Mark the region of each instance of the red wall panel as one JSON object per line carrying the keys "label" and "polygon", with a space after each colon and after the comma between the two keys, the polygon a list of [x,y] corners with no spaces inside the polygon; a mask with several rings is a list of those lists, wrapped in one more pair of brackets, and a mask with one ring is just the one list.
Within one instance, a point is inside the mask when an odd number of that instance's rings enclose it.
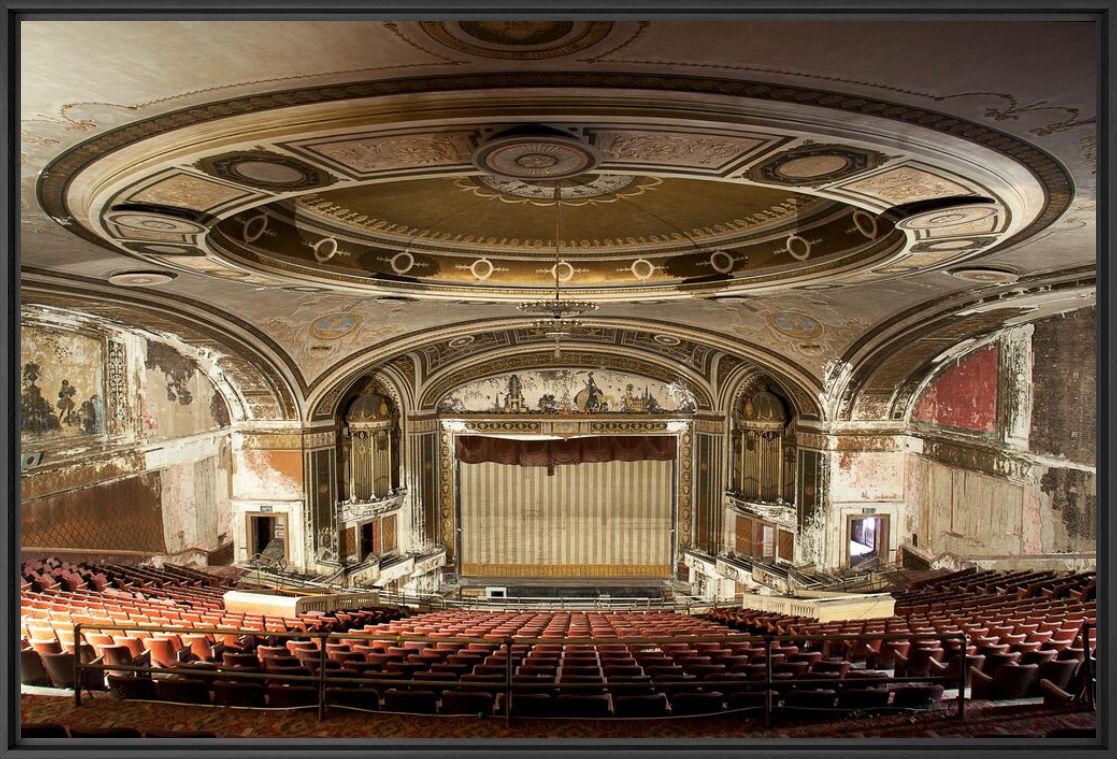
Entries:
{"label": "red wall panel", "polygon": [[990,433],[995,432],[997,413],[998,372],[998,348],[991,347],[963,358],[954,366],[943,373],[929,386],[917,403],[913,417],[915,421],[977,432]]}

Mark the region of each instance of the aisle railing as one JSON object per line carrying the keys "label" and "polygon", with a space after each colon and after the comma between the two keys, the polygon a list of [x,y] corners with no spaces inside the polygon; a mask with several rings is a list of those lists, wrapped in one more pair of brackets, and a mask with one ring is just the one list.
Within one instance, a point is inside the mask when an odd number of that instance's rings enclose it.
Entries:
{"label": "aisle railing", "polygon": [[[733,688],[749,693],[763,685],[763,707],[745,707],[732,712],[750,711],[763,708],[765,725],[770,725],[780,690],[802,684],[817,688],[829,685],[858,685],[864,688],[874,684],[941,683],[958,687],[957,718],[965,720],[968,666],[960,666],[958,675],[890,676],[852,680],[838,676],[834,678],[773,677],[773,646],[778,643],[817,644],[820,648],[825,642],[879,640],[923,640],[958,641],[962,657],[968,652],[969,641],[967,633],[910,633],[826,635],[816,634],[762,634],[688,635],[633,637],[499,637],[454,636],[450,637],[355,630],[336,632],[271,631],[122,624],[74,624],[74,704],[82,706],[82,672],[91,671],[181,675],[192,677],[316,684],[317,703],[295,708],[317,708],[320,721],[328,715],[327,689],[332,685],[397,686],[443,691],[447,689],[474,690],[503,694],[503,713],[506,720],[527,715],[513,715],[513,694],[518,692],[561,691],[645,691],[674,692],[686,688]],[[539,682],[514,682],[514,645],[657,645],[684,643],[739,643],[762,644],[764,653],[764,680],[722,679],[651,679],[639,682],[611,682],[604,676],[600,682],[563,682],[559,680]],[[214,640],[236,636],[317,641],[317,674],[297,675],[267,671],[246,671],[238,667],[189,665],[158,667],[102,663],[100,657],[86,664],[81,661],[82,632],[113,630],[213,636]],[[330,675],[327,644],[336,640],[389,641],[398,645],[409,642],[485,644],[489,655],[500,652],[505,654],[505,682],[438,680],[360,676]],[[548,715],[548,719],[585,719],[581,716]],[[726,709],[715,712],[684,715],[690,717],[726,714]],[[818,711],[838,711],[836,707],[820,707]],[[896,711],[902,708],[885,706],[882,711]],[[425,716],[441,716],[422,711]],[[494,698],[494,709],[501,702]]]}

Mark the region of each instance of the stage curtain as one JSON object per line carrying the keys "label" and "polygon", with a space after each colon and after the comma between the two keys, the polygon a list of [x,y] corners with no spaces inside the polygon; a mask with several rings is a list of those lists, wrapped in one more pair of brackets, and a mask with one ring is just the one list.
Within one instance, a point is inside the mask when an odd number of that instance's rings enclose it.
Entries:
{"label": "stage curtain", "polygon": [[546,466],[617,461],[673,461],[676,454],[676,439],[672,436],[644,436],[586,437],[563,440],[521,440],[472,435],[456,437],[456,458],[463,463],[494,463],[524,466]]}

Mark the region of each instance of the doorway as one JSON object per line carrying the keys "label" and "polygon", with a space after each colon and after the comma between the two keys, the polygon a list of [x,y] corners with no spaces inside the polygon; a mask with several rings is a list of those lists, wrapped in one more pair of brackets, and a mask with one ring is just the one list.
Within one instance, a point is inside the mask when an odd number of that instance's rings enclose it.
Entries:
{"label": "doorway", "polygon": [[377,548],[375,544],[375,521],[370,521],[360,526],[359,560],[362,561],[368,556],[375,553]]}
{"label": "doorway", "polygon": [[264,553],[280,558],[286,556],[285,535],[285,515],[249,514],[247,518],[248,554],[250,558]]}
{"label": "doorway", "polygon": [[884,515],[849,516],[847,549],[848,565],[852,568],[867,568],[872,565],[887,561],[888,551],[888,517]]}

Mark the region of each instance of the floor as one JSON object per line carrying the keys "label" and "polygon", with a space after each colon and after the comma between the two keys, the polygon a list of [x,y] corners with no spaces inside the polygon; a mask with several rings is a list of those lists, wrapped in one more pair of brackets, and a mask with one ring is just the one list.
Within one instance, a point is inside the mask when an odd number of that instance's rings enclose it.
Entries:
{"label": "floor", "polygon": [[75,708],[71,692],[36,689],[36,693],[24,692],[20,699],[22,723],[50,722],[86,728],[158,726],[159,730],[207,730],[228,738],[279,737],[471,738],[482,739],[554,737],[561,738],[825,738],[904,737],[927,738],[954,737],[1039,737],[1055,729],[1096,727],[1096,715],[1091,712],[1062,713],[1045,710],[1042,704],[1008,705],[989,702],[967,703],[967,720],[959,722],[955,705],[947,701],[942,709],[917,715],[901,714],[842,719],[825,723],[777,723],[766,729],[762,718],[733,715],[696,718],[617,720],[539,720],[519,719],[508,725],[504,718],[438,717],[370,713],[333,709],[320,723],[315,710],[286,710],[281,720],[260,710],[178,705],[149,702],[121,702],[105,692],[83,697],[83,705]]}

